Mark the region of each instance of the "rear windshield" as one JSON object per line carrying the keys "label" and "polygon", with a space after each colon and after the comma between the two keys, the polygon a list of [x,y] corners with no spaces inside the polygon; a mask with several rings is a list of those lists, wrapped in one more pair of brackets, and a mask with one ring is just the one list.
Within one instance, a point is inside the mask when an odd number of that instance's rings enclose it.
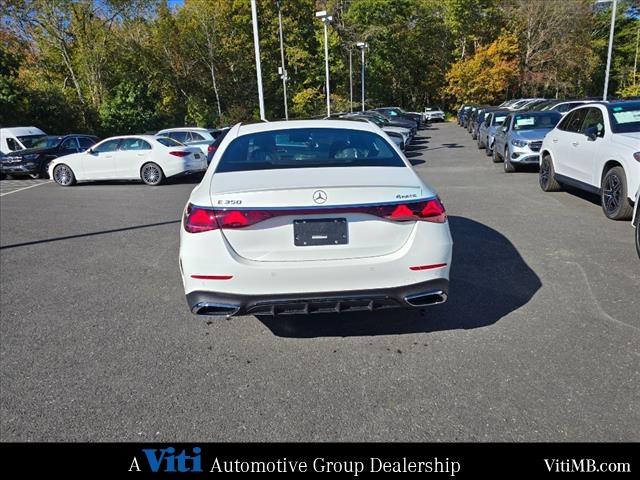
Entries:
{"label": "rear windshield", "polygon": [[558,122],[561,118],[560,113],[550,112],[548,113],[526,114],[519,114],[515,116],[515,119],[513,129],[517,131],[523,130],[544,129],[552,129]]}
{"label": "rear windshield", "polygon": [[299,128],[257,133],[244,135],[232,141],[225,150],[215,172],[227,172],[300,168],[345,167],[368,167],[372,166],[387,167],[404,167],[405,163],[385,139],[374,133],[358,130],[326,128]]}
{"label": "rear windshield", "polygon": [[156,141],[161,144],[167,147],[181,146],[185,145],[171,138],[167,137],[156,137]]}
{"label": "rear windshield", "polygon": [[608,106],[610,113],[611,124],[613,133],[625,133],[640,132],[640,102],[628,102],[630,103],[618,104],[613,104]]}

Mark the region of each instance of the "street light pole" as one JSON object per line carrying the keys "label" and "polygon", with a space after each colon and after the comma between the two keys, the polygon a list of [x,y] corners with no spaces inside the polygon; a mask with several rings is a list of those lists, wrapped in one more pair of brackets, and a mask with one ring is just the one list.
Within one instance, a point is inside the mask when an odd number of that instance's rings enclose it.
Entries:
{"label": "street light pole", "polygon": [[320,11],[316,13],[316,17],[321,19],[323,23],[324,29],[324,38],[325,60],[326,91],[326,98],[327,116],[330,116],[331,112],[330,107],[330,92],[329,69],[328,44],[328,31],[327,26],[332,20],[332,16],[328,15],[326,11]]}
{"label": "street light pole", "polygon": [[[603,95],[603,101],[607,101],[611,59],[615,26],[615,20],[617,8],[617,0],[613,0],[612,9],[612,15],[611,20],[609,40],[607,62],[606,67],[604,88]],[[600,3],[605,3],[603,2],[597,2]]]}
{"label": "street light pole", "polygon": [[261,120],[266,121],[264,105],[263,89],[262,85],[261,66],[260,56],[259,39],[258,28],[257,13],[256,0],[251,0],[253,31],[255,57],[256,69],[258,92],[260,115]]}
{"label": "street light pole", "polygon": [[365,110],[365,49],[368,48],[368,44],[365,42],[358,42],[356,45],[361,51],[361,108],[363,113]]}
{"label": "street light pole", "polygon": [[353,91],[352,70],[352,49],[353,48],[349,47],[349,74],[350,96],[350,113],[354,112],[353,111]]}
{"label": "street light pole", "polygon": [[279,27],[280,51],[281,55],[281,70],[280,74],[282,79],[283,85],[284,107],[285,119],[288,120],[287,92],[287,85],[288,77],[287,72],[285,68],[285,62],[283,40],[282,18],[281,15],[280,0],[277,0],[278,17]]}

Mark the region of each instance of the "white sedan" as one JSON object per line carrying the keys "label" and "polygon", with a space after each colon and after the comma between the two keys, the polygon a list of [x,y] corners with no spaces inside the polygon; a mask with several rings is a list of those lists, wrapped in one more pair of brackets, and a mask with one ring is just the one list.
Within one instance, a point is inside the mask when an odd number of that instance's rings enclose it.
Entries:
{"label": "white sedan", "polygon": [[541,147],[539,184],[543,191],[558,191],[564,186],[574,187],[599,195],[605,216],[614,220],[630,219],[633,211],[634,196],[640,185],[640,101],[622,101],[607,103],[589,103],[571,110],[545,137]]}
{"label": "white sedan", "polygon": [[188,173],[201,172],[207,170],[207,160],[198,147],[187,147],[170,138],[145,135],[110,137],[83,152],[58,158],[52,162],[49,168],[49,177],[62,186],[70,186],[79,181],[112,180],[141,180],[148,185],[160,185],[166,178]]}
{"label": "white sedan", "polygon": [[372,311],[392,307],[419,307],[446,302],[452,251],[452,240],[444,207],[433,189],[422,181],[403,154],[378,127],[370,123],[336,120],[307,120],[235,125],[218,148],[202,181],[192,192],[184,211],[180,240],[179,265],[189,308],[197,315],[228,316],[247,314],[299,314],[364,310]]}

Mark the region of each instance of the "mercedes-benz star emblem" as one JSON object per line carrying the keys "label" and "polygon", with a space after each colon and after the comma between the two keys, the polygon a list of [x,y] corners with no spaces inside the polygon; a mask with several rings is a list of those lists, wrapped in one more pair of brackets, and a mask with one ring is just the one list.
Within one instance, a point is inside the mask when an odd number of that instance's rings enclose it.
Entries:
{"label": "mercedes-benz star emblem", "polygon": [[314,202],[318,204],[322,204],[326,202],[327,200],[327,193],[322,190],[318,190],[313,193],[313,198]]}

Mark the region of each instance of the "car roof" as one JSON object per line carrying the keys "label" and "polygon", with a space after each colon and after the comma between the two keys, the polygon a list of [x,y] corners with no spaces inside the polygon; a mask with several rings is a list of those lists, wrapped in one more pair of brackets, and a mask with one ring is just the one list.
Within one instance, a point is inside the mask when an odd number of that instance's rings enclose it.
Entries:
{"label": "car roof", "polygon": [[40,129],[34,126],[29,126],[27,127],[15,127],[1,128],[0,130],[11,133],[16,136],[33,135],[44,135],[45,133]]}
{"label": "car roof", "polygon": [[241,125],[238,132],[238,136],[255,133],[281,130],[311,128],[332,128],[367,131],[375,133],[379,132],[379,128],[373,124],[368,122],[356,122],[349,120],[319,119],[321,120],[294,120],[286,121],[266,122]]}
{"label": "car roof", "polygon": [[157,136],[145,134],[141,134],[139,135],[131,135],[115,136],[107,138],[106,137],[103,141],[109,140],[135,138],[139,138],[152,141],[157,141]]}
{"label": "car roof", "polygon": [[156,135],[158,135],[162,133],[162,132],[175,131],[196,131],[209,132],[210,130],[206,128],[198,127],[177,127],[173,128],[169,128],[163,129],[157,132]]}

